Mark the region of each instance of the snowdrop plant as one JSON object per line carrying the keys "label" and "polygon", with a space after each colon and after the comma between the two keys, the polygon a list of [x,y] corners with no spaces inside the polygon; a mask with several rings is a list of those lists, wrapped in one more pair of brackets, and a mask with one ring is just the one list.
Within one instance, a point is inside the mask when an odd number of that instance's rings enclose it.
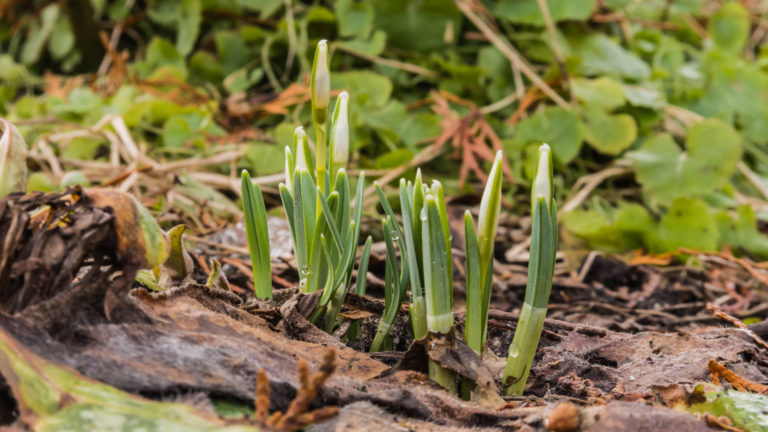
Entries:
{"label": "snowdrop plant", "polygon": [[[299,287],[301,292],[306,294],[323,290],[317,306],[310,318],[315,323],[325,311],[324,324],[325,330],[332,331],[350,283],[359,239],[359,229],[362,212],[365,176],[362,172],[357,181],[353,210],[350,182],[346,173],[349,148],[348,94],[344,91],[337,100],[332,118],[330,143],[326,143],[328,112],[330,101],[330,77],[328,69],[328,53],[326,41],[321,41],[316,50],[311,79],[311,105],[312,117],[317,139],[316,146],[316,161],[312,157],[306,134],[301,126],[295,130],[293,146],[286,149],[285,183],[280,184],[280,193],[285,213],[289,223],[299,272]],[[327,171],[332,165],[336,171],[332,179]]]}
{"label": "snowdrop plant", "polygon": [[406,264],[398,265],[398,261],[394,243],[399,241],[398,230],[392,226],[398,224],[388,216],[382,221],[382,225],[387,253],[385,267],[385,307],[382,317],[379,321],[376,333],[369,351],[377,352],[391,348],[390,337],[392,326],[399,311],[406,293],[408,285],[408,268]]}
{"label": "snowdrop plant", "polygon": [[[452,310],[453,302],[451,240],[442,185],[438,182],[434,181],[425,199],[420,216],[422,233],[422,262],[424,274],[425,302],[427,330],[434,334],[451,334],[454,330],[454,318]],[[457,378],[455,372],[444,368],[429,358],[428,365],[430,378],[453,393],[457,391]]]}
{"label": "snowdrop plant", "polygon": [[552,156],[549,146],[545,144],[539,148],[539,158],[531,194],[532,229],[527,283],[524,303],[509,352],[502,380],[507,395],[521,395],[525,386],[543,327],[552,285],[557,245],[557,227],[556,208],[553,196],[552,171]]}
{"label": "snowdrop plant", "polygon": [[[388,228],[384,231],[391,231],[392,236],[397,242],[400,249],[400,274],[405,275],[411,288],[410,299],[410,312],[411,324],[414,336],[417,340],[427,335],[425,299],[423,280],[421,220],[420,216],[424,201],[424,196],[429,190],[427,186],[422,183],[421,172],[417,170],[415,181],[411,182],[401,178],[399,187],[402,225],[402,229],[396,221],[396,216],[389,202],[380,185],[375,185],[382,206],[388,217]],[[385,311],[383,319],[386,322],[390,320],[394,322],[394,316],[389,318]],[[403,299],[392,296],[393,301],[402,302]],[[390,328],[385,326],[386,332]],[[391,263],[388,257],[387,264]],[[391,327],[391,322],[387,325]]]}
{"label": "snowdrop plant", "polygon": [[311,101],[312,120],[316,135],[317,155],[317,180],[320,190],[324,192],[327,188],[326,184],[327,154],[326,136],[327,130],[326,124],[327,120],[327,113],[330,102],[330,76],[327,40],[321,40],[317,45],[312,69],[310,85]]}
{"label": "snowdrop plant", "polygon": [[241,189],[243,202],[245,226],[252,267],[255,296],[260,299],[272,299],[272,287],[270,247],[265,204],[259,186],[253,183],[248,172],[244,169],[241,174]]}

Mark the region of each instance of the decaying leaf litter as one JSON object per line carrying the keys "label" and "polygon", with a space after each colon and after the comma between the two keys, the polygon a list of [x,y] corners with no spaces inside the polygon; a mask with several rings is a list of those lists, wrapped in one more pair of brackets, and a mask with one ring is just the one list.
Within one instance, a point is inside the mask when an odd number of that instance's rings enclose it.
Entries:
{"label": "decaying leaf litter", "polygon": [[[22,355],[21,365],[52,362],[84,376],[143,396],[191,403],[210,418],[211,406],[224,400],[250,407],[256,394],[256,378],[263,369],[270,382],[271,410],[286,411],[302,382],[297,372],[302,362],[318,369],[331,348],[335,353],[335,370],[318,394],[314,407],[341,407],[337,426],[363,421],[371,415],[421,427],[513,427],[541,429],[556,403],[574,404],[584,430],[597,430],[643,411],[643,417],[622,427],[638,428],[638,422],[677,422],[691,430],[706,430],[704,422],[662,407],[690,398],[698,383],[709,381],[711,360],[756,386],[766,382],[766,353],[750,336],[737,329],[718,326],[718,319],[704,308],[708,302],[721,302],[730,291],[705,273],[686,268],[665,274],[645,265],[629,266],[613,259],[599,256],[587,260],[579,278],[560,269],[553,288],[553,300],[528,391],[530,396],[504,402],[492,398],[469,404],[447,393],[419,373],[426,367],[413,352],[427,349],[429,357],[461,373],[497,379],[501,365],[479,364],[472,353],[450,341],[411,344],[405,327],[401,327],[396,351],[373,356],[347,347],[338,335],[329,335],[306,321],[295,288],[277,289],[274,302],[262,302],[203,285],[204,273],[198,268],[198,279],[165,293],[149,293],[143,288],[130,288],[131,275],[144,264],[127,259],[133,231],[121,231],[117,218],[136,218],[134,214],[115,211],[119,204],[98,208],[98,199],[80,189],[58,194],[5,197],[2,218],[4,237],[4,308],[15,313],[3,316],[4,352]],[[490,350],[503,357],[517,318],[513,310],[520,305],[524,275],[518,265],[507,263],[498,271],[490,320]],[[59,424],[67,415],[27,408],[20,384],[12,379],[19,365],[9,356],[3,361],[3,375],[18,403],[2,415],[26,424]],[[341,313],[363,319],[363,335],[370,335],[384,305],[373,297],[351,297]],[[750,281],[748,270],[721,257],[701,255],[711,269],[729,274],[729,280]],[[75,264],[36,259],[34,254],[55,244],[74,245]],[[45,393],[61,404],[86,409],[76,390],[64,389]],[[21,302],[28,279],[46,277],[53,289]],[[45,205],[51,210],[45,219],[18,221],[27,209]],[[376,269],[384,259],[374,247],[370,287],[376,290]],[[250,278],[234,268],[230,278],[235,284]],[[753,289],[751,302],[759,306],[763,293]],[[766,336],[764,326],[754,325],[757,337]],[[42,366],[37,371],[44,377],[47,369]],[[687,314],[674,313],[683,305]],[[200,256],[214,256],[202,250]]]}
{"label": "decaying leaf litter", "polygon": [[[634,161],[638,180],[654,199],[671,207],[656,232],[640,241],[652,251],[669,250],[670,245],[689,245],[673,254],[625,256],[620,260],[594,252],[579,254],[580,240],[592,246],[603,237],[632,235],[635,228],[620,217],[596,230],[583,223],[596,214],[574,212],[565,225],[581,239],[564,239],[544,332],[525,397],[501,399],[498,377],[518,319],[529,258],[525,254],[531,220],[507,217],[501,228],[489,322],[489,348],[482,361],[452,333],[413,342],[404,308],[394,318],[393,351],[366,354],[385,306],[379,299],[389,281],[382,275],[392,256],[383,243],[373,244],[367,296],[348,295],[338,312],[344,321],[330,336],[308,321],[322,296],[302,294],[301,271],[286,253],[277,253],[272,264],[275,300],[253,300],[246,243],[226,244],[227,230],[189,239],[193,255],[177,254],[177,266],[148,277],[179,276],[180,284],[156,294],[132,282],[138,270],[163,259],[139,253],[153,239],[136,237],[136,226],[143,224],[141,207],[126,196],[107,190],[73,188],[61,194],[13,196],[3,201],[3,261],[0,267],[3,307],[14,315],[2,317],[2,373],[9,386],[2,398],[17,403],[0,416],[35,429],[87,428],[114,417],[126,422],[117,427],[270,428],[289,430],[307,425],[320,429],[401,426],[417,429],[449,429],[459,427],[567,430],[688,429],[762,430],[761,393],[765,393],[765,325],[746,326],[738,318],[765,317],[764,266],[731,253],[702,253],[698,248],[714,250],[713,238],[705,235],[701,243],[680,237],[665,239],[708,205],[697,199],[680,200],[647,156],[671,150],[691,159],[674,181],[687,182],[694,167],[714,169],[713,183],[687,191],[694,194],[717,187],[724,175],[701,150],[702,136],[716,136],[728,142],[738,138],[728,126],[687,111],[669,112],[689,130],[684,155],[662,134],[627,156]],[[110,174],[102,184],[137,190],[157,188],[157,179],[179,181],[178,187],[161,186],[153,192],[172,195],[182,212],[170,217],[197,227],[216,227],[221,214],[240,212],[226,197],[202,185],[239,192],[233,176],[198,173],[176,177],[171,173],[197,166],[236,161],[243,152],[224,150],[210,158],[178,163],[157,163],[136,145],[121,116],[107,115],[85,134],[104,134],[112,144],[111,164],[87,163],[80,166]],[[403,168],[383,174],[388,181],[442,151],[449,139],[462,159],[459,182],[464,184],[468,171],[484,179],[478,160],[490,161],[501,142],[474,104],[443,92],[433,94],[434,111],[445,118],[444,134]],[[596,101],[584,126],[584,140],[600,153],[615,154],[628,146],[638,132],[613,137],[600,134],[603,127],[635,128],[630,115],[611,112],[625,101]],[[448,200],[457,297],[456,334],[466,329],[460,295],[470,269],[463,266],[462,200]],[[470,404],[448,394],[424,377],[429,362],[475,383]],[[762,244],[741,238],[756,216],[740,208],[733,234],[719,218],[717,229],[737,245],[758,254]],[[613,82],[569,80],[561,53],[555,52],[567,90],[583,103]],[[564,204],[573,211],[600,181],[629,172],[623,164],[584,178],[583,189]],[[514,63],[515,54],[475,10],[460,2],[459,9]],[[56,157],[44,140],[35,142],[33,155],[59,174],[74,161]],[[518,64],[524,75],[565,111],[569,104],[531,71]],[[562,110],[531,117],[519,133],[541,134],[546,115],[568,117]],[[516,123],[538,97],[535,90],[523,95],[511,121]],[[713,21],[738,18],[742,10],[726,6]],[[157,404],[116,390],[109,385],[172,403]],[[470,108],[468,117],[454,116],[447,101]],[[297,86],[290,104],[316,97]],[[104,35],[103,41],[115,66],[124,63]],[[217,415],[250,412],[249,418],[223,420]],[[648,217],[644,209],[629,206],[620,212]],[[732,166],[739,161],[732,151],[718,162]],[[81,176],[63,176],[61,185],[81,183]],[[742,163],[739,169],[755,186],[754,173]],[[726,49],[730,40],[716,33],[717,48]],[[552,37],[544,1],[538,4]],[[494,11],[497,16],[512,15],[508,6]],[[198,212],[195,203],[210,204],[210,210]],[[49,137],[54,141],[72,139],[65,134]],[[738,392],[720,392],[721,382]],[[129,165],[114,176],[121,159]],[[611,44],[596,36],[589,44]],[[363,336],[348,341],[353,328]],[[692,226],[707,232],[711,223]],[[651,267],[672,262],[677,268]],[[218,277],[222,262],[227,279]]]}
{"label": "decaying leaf litter", "polygon": [[[211,417],[211,405],[226,399],[250,407],[256,394],[256,376],[264,369],[271,384],[271,410],[286,411],[301,382],[296,371],[302,361],[318,369],[330,348],[335,351],[335,370],[319,392],[313,407],[341,406],[337,426],[362,422],[370,415],[420,427],[514,427],[542,429],[556,402],[574,404],[585,430],[596,430],[640,412],[645,413],[627,428],[646,422],[679,422],[692,430],[706,430],[705,423],[663,407],[690,396],[698,383],[710,381],[708,363],[713,359],[751,383],[766,383],[766,352],[742,331],[717,325],[717,319],[703,306],[730,294],[719,282],[689,269],[663,274],[646,265],[629,266],[602,256],[591,260],[582,281],[560,270],[553,287],[554,298],[526,398],[514,398],[502,407],[464,402],[442,390],[417,371],[425,367],[414,363],[404,351],[424,350],[427,345],[410,344],[406,333],[396,346],[404,349],[374,357],[347,347],[337,335],[329,335],[306,321],[294,288],[277,289],[275,301],[270,304],[230,294],[192,281],[172,292],[153,294],[124,282],[139,266],[120,256],[119,239],[132,234],[117,231],[114,219],[127,216],[98,206],[85,190],[72,190],[67,194],[6,197],[2,219],[4,240],[13,236],[15,247],[3,251],[10,259],[3,290],[4,308],[17,303],[9,293],[24,293],[25,279],[40,276],[39,266],[60,264],[35,261],[33,253],[45,245],[77,240],[80,258],[76,266],[43,273],[53,280],[64,280],[53,293],[42,293],[2,318],[4,353],[21,351],[22,364],[53,362],[95,380],[147,397],[191,403]],[[516,319],[514,311],[519,305],[524,275],[519,267],[508,263],[497,274],[493,307],[490,313],[490,348],[503,357]],[[497,377],[501,365],[478,365],[450,344],[428,349],[430,357],[465,373]],[[343,310],[349,317],[363,317],[364,335],[384,306],[370,297],[350,299]],[[29,424],[56,424],[63,419],[26,407],[23,395],[15,408],[7,408],[2,416]],[[13,224],[22,208],[50,205],[52,227]],[[702,255],[710,267],[729,274],[733,280],[747,280],[748,271],[719,257]],[[17,399],[20,385],[12,380],[15,362],[9,357],[3,359],[3,375]],[[63,398],[61,389],[55,392],[57,403],[80,408],[76,390],[63,390],[74,395]],[[383,259],[374,248],[370,286],[376,290],[376,269]],[[62,225],[55,211],[67,205],[71,220]],[[688,308],[686,315],[664,310],[664,305]],[[247,275],[231,273],[233,283],[248,279]],[[58,277],[64,271],[77,281]],[[754,304],[764,295],[755,290]],[[765,336],[765,329],[757,325],[756,332]],[[394,366],[398,361],[409,370]]]}

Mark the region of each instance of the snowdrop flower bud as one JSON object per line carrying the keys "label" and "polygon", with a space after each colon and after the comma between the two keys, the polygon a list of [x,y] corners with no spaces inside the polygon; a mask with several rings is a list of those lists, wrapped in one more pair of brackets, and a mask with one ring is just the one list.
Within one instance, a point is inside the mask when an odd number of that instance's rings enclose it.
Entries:
{"label": "snowdrop flower bud", "polygon": [[491,234],[495,234],[498,223],[498,217],[500,212],[501,196],[502,161],[503,157],[502,151],[498,151],[487,180],[486,186],[481,200],[478,218],[478,231],[480,234],[480,242],[482,243],[486,241],[493,242],[495,238],[485,238],[485,235]]}
{"label": "snowdrop flower bud", "polygon": [[305,146],[307,139],[306,135],[304,131],[303,127],[300,126],[295,129],[294,140],[296,151],[295,171],[303,170],[308,172],[308,165]]}
{"label": "snowdrop flower bud", "polygon": [[311,83],[311,97],[313,109],[320,110],[326,109],[330,103],[330,77],[328,57],[328,49],[326,40],[321,40],[317,45],[312,72]]}
{"label": "snowdrop flower bud", "polygon": [[548,208],[551,208],[552,194],[552,158],[550,148],[547,144],[542,144],[539,148],[539,159],[532,191],[532,196],[535,200],[539,197],[543,197]]}
{"label": "snowdrop flower bud", "polygon": [[338,97],[333,117],[332,130],[332,145],[333,149],[332,160],[334,164],[342,167],[346,167],[349,157],[349,136],[350,134],[349,125],[348,104],[349,94],[344,90]]}

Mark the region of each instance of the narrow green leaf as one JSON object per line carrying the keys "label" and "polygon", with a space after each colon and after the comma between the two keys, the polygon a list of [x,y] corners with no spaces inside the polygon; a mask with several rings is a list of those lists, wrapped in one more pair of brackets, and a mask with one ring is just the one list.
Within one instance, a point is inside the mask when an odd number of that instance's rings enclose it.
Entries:
{"label": "narrow green leaf", "polygon": [[244,215],[246,232],[250,254],[254,280],[255,295],[261,299],[272,298],[270,249],[265,206],[260,188],[253,184],[250,176],[247,171],[243,169],[241,177],[241,190],[243,198]]}
{"label": "narrow green leaf", "polygon": [[471,349],[479,356],[482,352],[484,327],[483,317],[484,297],[482,280],[485,275],[481,272],[480,253],[474,225],[470,211],[465,211],[464,224],[466,264],[466,310],[465,333],[465,340]]}

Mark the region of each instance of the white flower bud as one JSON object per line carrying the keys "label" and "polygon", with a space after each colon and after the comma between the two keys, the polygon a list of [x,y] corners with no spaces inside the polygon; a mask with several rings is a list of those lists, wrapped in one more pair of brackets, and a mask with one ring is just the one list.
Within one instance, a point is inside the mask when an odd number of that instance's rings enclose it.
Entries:
{"label": "white flower bud", "polygon": [[[502,172],[502,163],[503,155],[502,151],[498,151],[487,180],[486,186],[481,200],[478,218],[478,231],[482,237],[487,233],[495,233],[497,228],[501,201],[500,196],[500,183]],[[492,242],[494,239],[484,239]],[[489,208],[492,203],[494,208]],[[494,186],[498,184],[498,189]]]}
{"label": "white flower bud", "polygon": [[326,109],[330,103],[330,77],[328,57],[328,50],[326,40],[321,40],[318,44],[314,61],[312,74],[311,89],[312,104],[314,109]]}
{"label": "white flower bud", "polygon": [[296,148],[296,156],[295,167],[294,172],[301,170],[308,171],[308,167],[307,158],[305,150],[305,143],[307,139],[306,135],[304,131],[303,127],[300,126],[295,129],[294,140]]}
{"label": "white flower bud", "polygon": [[542,144],[539,148],[539,156],[537,169],[532,191],[532,195],[537,198],[539,197],[543,197],[547,205],[550,206],[552,195],[552,177],[551,154],[550,147],[546,144]]}
{"label": "white flower bud", "polygon": [[349,146],[350,134],[349,125],[348,102],[349,96],[347,92],[343,91],[338,98],[333,118],[332,142],[333,148],[332,162],[337,165],[342,166],[346,166],[349,158]]}

